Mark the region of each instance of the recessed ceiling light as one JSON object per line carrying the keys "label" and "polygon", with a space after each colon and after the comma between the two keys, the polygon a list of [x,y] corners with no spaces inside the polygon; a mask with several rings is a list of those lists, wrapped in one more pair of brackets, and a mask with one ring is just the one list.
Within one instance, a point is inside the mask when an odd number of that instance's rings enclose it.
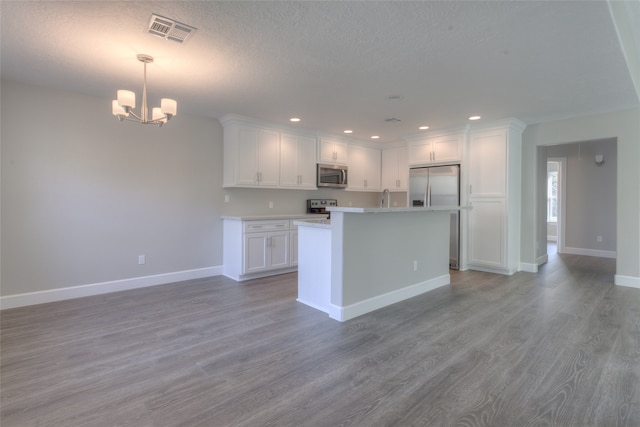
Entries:
{"label": "recessed ceiling light", "polygon": [[429,129],[429,126],[421,126],[420,125],[419,130],[425,130]]}
{"label": "recessed ceiling light", "polygon": [[345,134],[349,134],[353,133],[353,130],[344,130],[344,131]]}
{"label": "recessed ceiling light", "polygon": [[301,120],[301,119],[297,117],[293,117],[288,120],[291,122],[300,122]]}
{"label": "recessed ceiling light", "polygon": [[372,137],[371,135],[371,139],[378,139],[381,137],[377,135],[373,135]]}
{"label": "recessed ceiling light", "polygon": [[481,118],[481,116],[477,115],[473,116],[471,116],[470,115],[469,120],[475,121],[476,120],[480,120]]}

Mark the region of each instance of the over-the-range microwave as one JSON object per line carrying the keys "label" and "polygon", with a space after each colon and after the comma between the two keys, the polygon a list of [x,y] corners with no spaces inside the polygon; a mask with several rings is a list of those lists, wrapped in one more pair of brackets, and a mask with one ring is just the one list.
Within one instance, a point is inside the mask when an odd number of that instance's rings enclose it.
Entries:
{"label": "over-the-range microwave", "polygon": [[347,188],[348,176],[348,170],[347,166],[342,165],[320,164],[317,164],[317,187]]}

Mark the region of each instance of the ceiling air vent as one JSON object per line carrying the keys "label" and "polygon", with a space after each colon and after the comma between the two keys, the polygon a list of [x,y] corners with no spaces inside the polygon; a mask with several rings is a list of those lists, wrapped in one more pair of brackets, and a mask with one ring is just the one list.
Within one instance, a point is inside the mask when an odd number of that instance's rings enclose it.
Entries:
{"label": "ceiling air vent", "polygon": [[389,119],[385,119],[385,123],[386,122],[392,123],[401,122],[401,120],[396,118],[387,118]]}
{"label": "ceiling air vent", "polygon": [[198,29],[196,28],[156,14],[152,14],[149,24],[148,32],[154,35],[168,40],[172,40],[181,43],[183,43]]}

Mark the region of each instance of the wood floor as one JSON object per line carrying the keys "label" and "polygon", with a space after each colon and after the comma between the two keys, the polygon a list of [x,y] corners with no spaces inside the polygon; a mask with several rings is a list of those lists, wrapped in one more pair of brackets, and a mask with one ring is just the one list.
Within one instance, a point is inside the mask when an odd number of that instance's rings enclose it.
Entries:
{"label": "wood floor", "polygon": [[640,426],[640,290],[613,286],[614,260],[566,255],[553,257],[538,274],[518,273],[510,277],[477,272],[452,272],[452,285],[341,324],[296,301],[296,273],[238,284],[224,277],[212,278],[3,311],[1,315],[1,427],[28,426],[603,426]]}

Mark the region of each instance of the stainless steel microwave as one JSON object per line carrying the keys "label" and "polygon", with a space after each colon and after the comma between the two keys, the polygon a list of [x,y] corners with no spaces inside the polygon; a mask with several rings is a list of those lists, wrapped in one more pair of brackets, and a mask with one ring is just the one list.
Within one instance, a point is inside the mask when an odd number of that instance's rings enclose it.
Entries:
{"label": "stainless steel microwave", "polygon": [[317,164],[317,187],[347,188],[348,178],[348,170],[347,166],[341,165],[321,164]]}

